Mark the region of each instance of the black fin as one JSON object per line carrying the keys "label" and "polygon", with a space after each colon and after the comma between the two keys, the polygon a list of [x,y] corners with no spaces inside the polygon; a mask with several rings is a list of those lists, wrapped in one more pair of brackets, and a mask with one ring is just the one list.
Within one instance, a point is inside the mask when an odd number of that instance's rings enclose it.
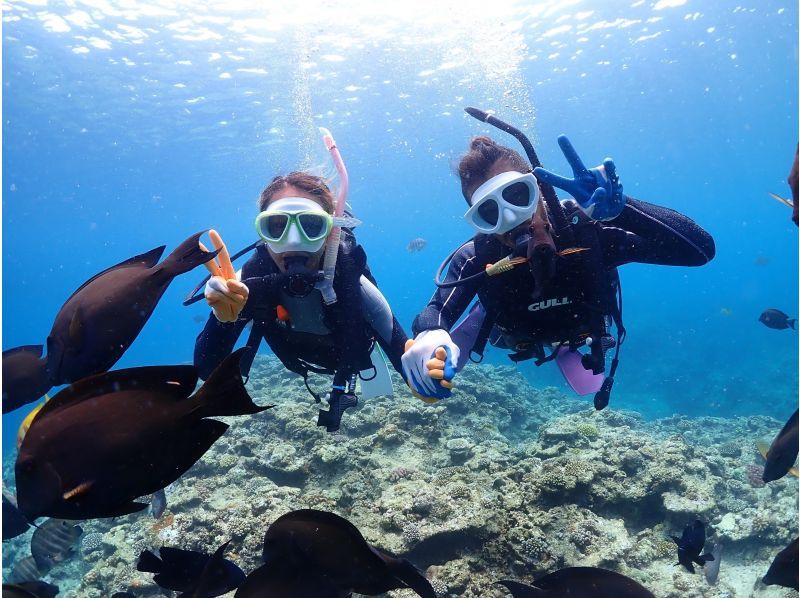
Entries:
{"label": "black fin", "polygon": [[163,563],[162,560],[149,550],[144,550],[140,555],[137,564],[137,570],[143,572],[160,573],[163,567]]}
{"label": "black fin", "polygon": [[242,347],[225,358],[222,362],[212,373],[192,398],[198,402],[197,410],[201,417],[218,416],[228,416],[254,414],[269,409],[275,405],[261,406],[256,405],[245,389],[240,370],[240,361],[245,352],[251,350],[246,347]]}
{"label": "black fin", "polygon": [[395,577],[418,594],[422,598],[436,598],[436,593],[428,580],[424,577],[422,573],[413,566],[407,559],[398,558],[396,559],[386,560],[390,572]]}
{"label": "black fin", "polygon": [[165,248],[163,245],[142,254],[134,256],[106,269],[94,275],[73,292],[70,296],[63,304],[65,305],[78,293],[92,282],[109,272],[120,268],[135,267],[150,268],[157,264]]}
{"label": "black fin", "polygon": [[180,244],[172,253],[170,253],[161,265],[162,270],[173,277],[190,271],[196,267],[213,259],[219,252],[219,250],[211,252],[205,251],[200,248],[199,242],[200,238],[207,230],[203,230],[193,235]]}
{"label": "black fin", "polygon": [[512,580],[502,580],[495,582],[495,584],[504,586],[511,593],[513,598],[533,598],[547,595],[545,591],[530,585],[520,582]]}

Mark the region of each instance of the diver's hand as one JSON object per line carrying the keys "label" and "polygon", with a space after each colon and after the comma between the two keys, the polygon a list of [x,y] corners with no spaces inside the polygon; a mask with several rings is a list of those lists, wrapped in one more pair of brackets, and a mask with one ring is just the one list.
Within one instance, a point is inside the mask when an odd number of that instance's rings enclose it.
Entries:
{"label": "diver's hand", "polygon": [[206,283],[204,295],[207,303],[212,309],[216,318],[222,322],[233,322],[237,320],[249,296],[249,290],[247,286],[234,278],[225,280],[222,276],[214,276]]}
{"label": "diver's hand", "polygon": [[[249,296],[249,288],[238,280],[228,252],[220,236],[215,230],[211,229],[208,234],[218,252],[219,263],[214,259],[204,263],[212,276],[206,285],[204,294],[206,301],[213,311],[217,319],[222,322],[233,322],[237,320]],[[201,242],[201,249],[206,249]]]}
{"label": "diver's hand", "polygon": [[451,381],[455,374],[455,366],[458,361],[460,351],[458,347],[452,340],[448,332],[442,329],[422,331],[414,340],[409,339],[406,343],[405,351],[401,359],[404,372],[407,382],[415,396],[426,402],[433,402],[437,399],[450,397],[453,385]]}
{"label": "diver's hand", "polygon": [[587,169],[570,142],[566,135],[560,135],[557,141],[573,172],[575,179],[564,178],[541,167],[534,168],[534,175],[540,180],[569,193],[578,203],[582,209],[591,219],[604,221],[618,217],[624,207],[626,201],[614,162],[611,158],[606,158],[601,166],[591,169]]}

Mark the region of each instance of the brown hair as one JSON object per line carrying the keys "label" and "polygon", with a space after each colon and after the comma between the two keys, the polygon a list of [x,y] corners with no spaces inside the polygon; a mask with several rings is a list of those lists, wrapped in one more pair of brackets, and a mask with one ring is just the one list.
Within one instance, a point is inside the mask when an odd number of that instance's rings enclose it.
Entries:
{"label": "brown hair", "polygon": [[260,211],[264,211],[276,193],[288,186],[292,186],[309,194],[317,200],[327,212],[332,214],[334,211],[335,201],[332,193],[322,178],[305,172],[295,171],[283,176],[276,176],[272,180],[261,193],[258,203]]}
{"label": "brown hair", "polygon": [[530,165],[525,161],[519,153],[510,148],[498,144],[487,136],[476,136],[471,140],[469,151],[461,157],[457,169],[458,175],[461,180],[462,193],[469,204],[469,199],[466,190],[475,180],[485,179],[487,173],[493,164],[500,160],[506,161],[512,169],[523,173],[531,171]]}

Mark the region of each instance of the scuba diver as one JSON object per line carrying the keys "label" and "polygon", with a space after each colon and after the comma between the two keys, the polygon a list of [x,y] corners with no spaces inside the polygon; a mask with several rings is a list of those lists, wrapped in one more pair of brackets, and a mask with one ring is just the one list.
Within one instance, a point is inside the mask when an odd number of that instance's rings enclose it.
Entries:
{"label": "scuba diver", "polygon": [[[570,386],[580,395],[594,394],[595,409],[603,409],[608,403],[626,331],[622,321],[622,294],[616,267],[630,262],[700,267],[715,256],[713,237],[680,213],[625,196],[614,163],[609,157],[597,168],[587,169],[565,135],[557,140],[574,174],[574,179],[564,178],[542,168],[533,146],[521,131],[477,108],[466,108],[468,114],[515,136],[524,146],[530,165],[515,151],[484,136],[474,138],[458,166],[462,193],[469,207],[464,217],[477,234],[459,247],[442,264],[434,280],[439,288],[413,323],[414,340],[409,340],[401,361],[414,396],[430,402],[450,396],[453,377],[469,359],[481,361],[486,342],[510,351],[512,362],[534,359],[537,366],[554,359]],[[559,201],[553,187],[564,190],[575,199]],[[455,325],[477,294],[478,300],[459,325]],[[615,351],[606,377],[606,353],[614,347]],[[616,337],[610,333],[612,321],[616,329]],[[440,275],[449,264],[444,282]]]}
{"label": "scuba diver", "polygon": [[[356,380],[360,376],[362,398],[392,394],[391,381],[382,349],[396,370],[402,374],[400,358],[407,338],[378,287],[367,265],[365,251],[356,242],[351,230],[359,222],[344,211],[347,188],[347,173],[331,134],[323,129],[325,143],[339,171],[339,192],[336,200],[322,178],[301,171],[275,177],[261,193],[255,226],[261,240],[235,255],[233,260],[255,247],[254,253],[237,274],[220,238],[215,232],[210,233],[213,243],[220,251],[220,265],[210,261],[211,276],[196,287],[186,304],[205,298],[213,313],[195,342],[194,362],[204,380],[230,352],[248,323],[253,322],[247,343],[252,350],[242,366],[242,375],[247,376],[262,337],[286,368],[302,376],[309,391],[319,403],[321,398],[309,387],[308,372],[334,376],[332,386],[327,396],[328,411],[320,410],[317,424],[332,432],[338,430],[343,412],[356,404]],[[205,282],[203,295],[197,294]]]}

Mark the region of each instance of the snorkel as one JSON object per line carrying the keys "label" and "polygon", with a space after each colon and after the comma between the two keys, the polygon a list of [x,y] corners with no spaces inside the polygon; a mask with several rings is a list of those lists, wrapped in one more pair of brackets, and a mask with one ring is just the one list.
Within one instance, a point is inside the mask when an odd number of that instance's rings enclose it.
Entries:
{"label": "snorkel", "polygon": [[334,224],[326,244],[322,275],[322,279],[316,284],[321,293],[324,303],[328,305],[335,303],[337,298],[333,285],[334,274],[337,260],[341,234],[341,225],[336,223],[343,217],[348,187],[348,175],[343,160],[330,131],[321,126],[319,130],[323,136],[323,140],[333,160],[339,175],[339,188],[334,213]]}

